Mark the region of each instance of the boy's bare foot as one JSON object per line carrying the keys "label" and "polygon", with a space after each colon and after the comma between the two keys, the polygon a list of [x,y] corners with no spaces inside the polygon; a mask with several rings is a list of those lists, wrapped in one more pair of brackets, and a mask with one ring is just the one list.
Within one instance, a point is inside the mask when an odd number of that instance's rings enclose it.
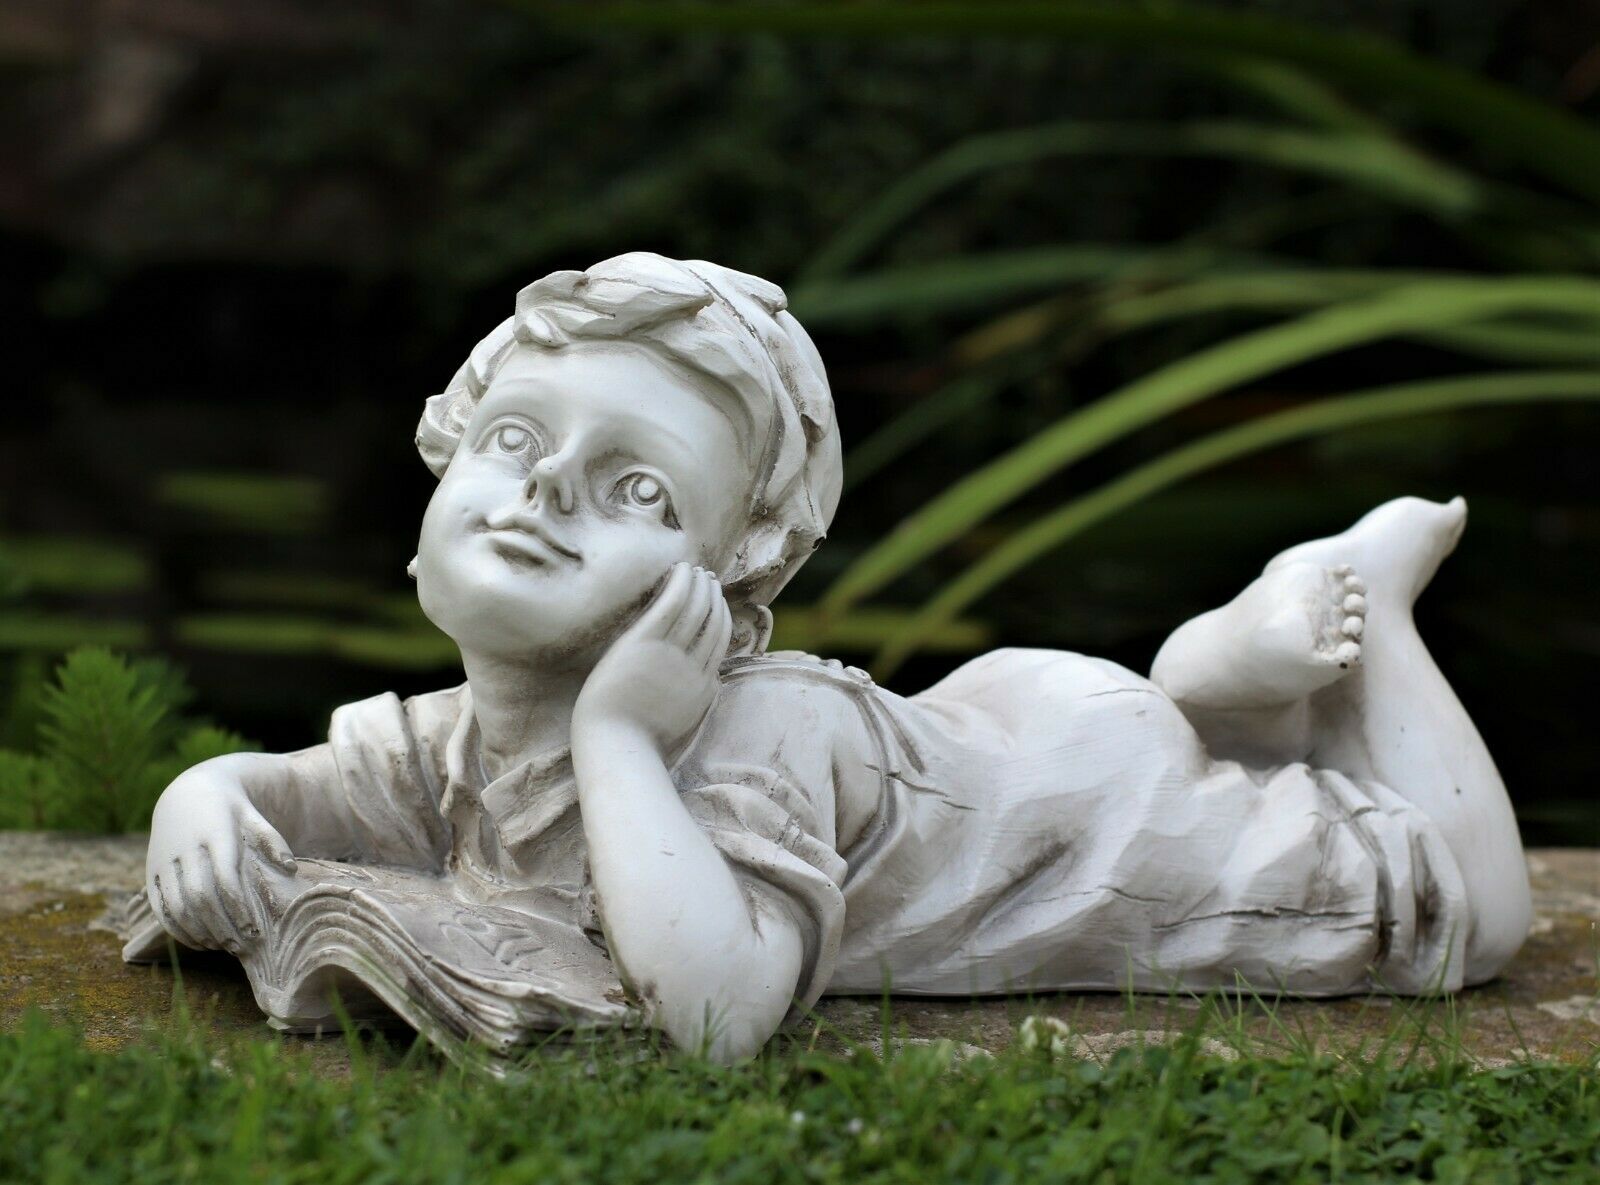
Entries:
{"label": "boy's bare foot", "polygon": [[1466,503],[1459,497],[1448,503],[1437,503],[1414,497],[1403,497],[1381,504],[1340,535],[1304,543],[1284,551],[1266,565],[1265,574],[1300,563],[1351,564],[1372,587],[1371,597],[1380,604],[1410,607],[1460,540],[1466,521]]}
{"label": "boy's bare foot", "polygon": [[1300,701],[1345,675],[1360,663],[1367,611],[1366,584],[1349,563],[1329,566],[1307,560],[1271,567],[1227,605],[1193,620],[1172,636],[1157,659],[1152,678],[1177,701],[1205,708],[1271,708]]}
{"label": "boy's bare foot", "polygon": [[[1459,539],[1465,520],[1465,503],[1458,499],[1446,505],[1402,497],[1376,508],[1343,534],[1298,545],[1274,558],[1259,577],[1227,605],[1184,624],[1164,645],[1152,669],[1152,679],[1178,702],[1200,708],[1249,711],[1284,708],[1330,686],[1360,666],[1373,645],[1385,646],[1382,632],[1391,623],[1410,631],[1409,607]],[[1381,608],[1369,621],[1370,605]]]}

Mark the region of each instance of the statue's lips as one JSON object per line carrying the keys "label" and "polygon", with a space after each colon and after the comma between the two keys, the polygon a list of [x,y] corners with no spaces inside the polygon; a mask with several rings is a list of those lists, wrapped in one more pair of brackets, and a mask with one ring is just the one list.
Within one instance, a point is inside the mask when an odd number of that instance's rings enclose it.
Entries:
{"label": "statue's lips", "polygon": [[487,532],[492,547],[507,559],[525,563],[550,564],[564,561],[581,564],[581,555],[540,532],[525,529],[513,530],[501,529]]}

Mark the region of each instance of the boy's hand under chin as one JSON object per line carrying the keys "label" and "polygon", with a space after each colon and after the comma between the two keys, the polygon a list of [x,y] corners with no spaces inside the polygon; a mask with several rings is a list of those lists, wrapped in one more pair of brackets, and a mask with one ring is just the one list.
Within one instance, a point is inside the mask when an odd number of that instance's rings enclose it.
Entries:
{"label": "boy's hand under chin", "polygon": [[650,744],[664,759],[694,732],[715,699],[719,684],[718,670],[732,635],[732,616],[715,574],[685,563],[674,565],[664,586],[637,620],[617,638],[587,678],[575,705],[572,724],[575,744],[603,735],[637,738]]}

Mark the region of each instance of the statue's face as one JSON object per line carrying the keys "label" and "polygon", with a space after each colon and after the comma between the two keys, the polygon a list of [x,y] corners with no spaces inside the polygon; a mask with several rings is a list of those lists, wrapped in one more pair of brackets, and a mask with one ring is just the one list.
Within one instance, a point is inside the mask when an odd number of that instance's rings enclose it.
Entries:
{"label": "statue's face", "polygon": [[734,426],[711,393],[697,386],[695,378],[643,347],[579,342],[560,350],[520,349],[502,367],[478,406],[424,516],[418,552],[418,593],[425,614],[465,650],[510,659],[591,662],[637,614],[672,564],[686,560],[715,569],[720,558],[731,554],[747,524],[748,497],[754,474]]}

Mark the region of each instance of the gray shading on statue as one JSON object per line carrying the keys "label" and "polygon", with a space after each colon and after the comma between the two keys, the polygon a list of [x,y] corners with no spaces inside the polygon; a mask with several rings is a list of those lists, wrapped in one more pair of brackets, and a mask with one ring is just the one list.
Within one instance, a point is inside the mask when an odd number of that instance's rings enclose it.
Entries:
{"label": "gray shading on statue", "polygon": [[822,361],[775,285],[716,265],[637,253],[536,281],[424,412],[416,443],[439,483],[423,520],[413,573],[423,610],[460,648],[466,684],[404,700],[387,693],[336,710],[327,742],[290,755],[231,754],[190,769],[167,788],[154,813],[145,893],[129,917],[127,960],[165,959],[167,941],[236,953],[272,1023],[297,1030],[328,1027],[337,1009],[395,1013],[429,1036],[508,1054],[550,1029],[647,1025],[725,1061],[749,1055],[823,994],[984,994],[1080,989],[1199,990],[1250,985],[1311,995],[1452,990],[1493,977],[1519,949],[1532,917],[1526,871],[1510,802],[1481,738],[1415,632],[1410,607],[1462,533],[1466,507],[1403,499],[1380,506],[1343,534],[1283,552],[1232,603],[1185,624],[1163,646],[1148,680],[1107,661],[1048,650],[996,650],[909,699],[875,686],[865,674],[800,653],[767,653],[772,601],[823,539],[841,492],[840,444]]}

